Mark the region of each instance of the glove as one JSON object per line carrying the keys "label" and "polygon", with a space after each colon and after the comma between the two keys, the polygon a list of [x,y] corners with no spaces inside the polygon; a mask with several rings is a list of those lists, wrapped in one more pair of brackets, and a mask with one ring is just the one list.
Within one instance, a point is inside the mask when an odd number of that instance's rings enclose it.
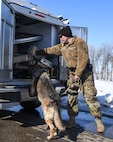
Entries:
{"label": "glove", "polygon": [[35,53],[35,55],[45,55],[46,54],[44,50],[44,49],[40,50],[37,50]]}

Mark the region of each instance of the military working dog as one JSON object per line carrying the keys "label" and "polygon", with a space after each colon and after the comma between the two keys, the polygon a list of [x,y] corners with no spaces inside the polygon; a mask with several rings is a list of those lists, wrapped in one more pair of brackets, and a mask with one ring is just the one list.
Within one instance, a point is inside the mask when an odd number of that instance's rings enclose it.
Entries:
{"label": "military working dog", "polygon": [[65,126],[64,128],[61,117],[61,111],[60,100],[60,96],[59,96],[54,88],[54,87],[49,76],[47,72],[45,71],[46,72],[42,72],[37,81],[37,85],[36,86],[37,90],[37,94],[38,98],[41,103],[42,108],[44,116],[44,119],[47,125],[49,126],[50,130],[50,135],[46,137],[48,138],[46,139],[50,139],[49,140],[53,138],[58,135],[58,131],[63,131],[65,130]]}

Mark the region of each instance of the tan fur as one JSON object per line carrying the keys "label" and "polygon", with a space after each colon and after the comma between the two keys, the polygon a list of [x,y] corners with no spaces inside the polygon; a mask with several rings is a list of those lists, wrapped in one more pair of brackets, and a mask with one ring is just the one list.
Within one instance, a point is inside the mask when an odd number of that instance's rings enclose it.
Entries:
{"label": "tan fur", "polygon": [[60,98],[56,91],[55,90],[47,73],[45,72],[43,72],[39,78],[37,84],[37,86],[38,98],[41,103],[44,116],[45,121],[49,127],[50,129],[50,134],[47,138],[47,139],[51,139],[55,136],[57,135],[57,129],[64,132],[65,128],[62,123],[60,109]]}

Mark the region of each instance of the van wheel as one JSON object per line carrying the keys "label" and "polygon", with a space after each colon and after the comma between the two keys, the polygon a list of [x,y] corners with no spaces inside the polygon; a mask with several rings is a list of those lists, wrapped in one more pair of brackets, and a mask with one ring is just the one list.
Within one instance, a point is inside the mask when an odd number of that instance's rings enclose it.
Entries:
{"label": "van wheel", "polygon": [[41,104],[38,99],[37,100],[29,101],[20,102],[20,105],[25,109],[34,109],[40,106]]}

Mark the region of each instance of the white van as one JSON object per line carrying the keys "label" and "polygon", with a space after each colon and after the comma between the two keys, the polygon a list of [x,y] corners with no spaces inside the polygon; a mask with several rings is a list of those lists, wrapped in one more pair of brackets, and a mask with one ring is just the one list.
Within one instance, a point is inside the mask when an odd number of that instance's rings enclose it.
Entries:
{"label": "white van", "polygon": [[[36,107],[40,106],[40,102],[38,100],[36,96],[30,96],[30,88],[32,81],[32,76],[31,69],[33,66],[35,61],[30,57],[28,56],[30,52],[33,52],[38,49],[43,49],[43,48],[52,46],[60,42],[58,36],[59,29],[65,25],[63,19],[53,15],[45,10],[34,4],[25,1],[19,0],[1,0],[0,3],[0,40],[0,100],[4,102],[20,102],[21,105],[26,108],[32,107]],[[47,67],[49,71],[51,79],[56,90],[62,89],[64,87],[63,83],[66,79],[66,68],[65,63],[63,57],[49,56],[45,56],[47,57],[39,58],[39,62],[43,65]],[[74,35],[75,34],[87,40],[87,27],[71,27]]]}

